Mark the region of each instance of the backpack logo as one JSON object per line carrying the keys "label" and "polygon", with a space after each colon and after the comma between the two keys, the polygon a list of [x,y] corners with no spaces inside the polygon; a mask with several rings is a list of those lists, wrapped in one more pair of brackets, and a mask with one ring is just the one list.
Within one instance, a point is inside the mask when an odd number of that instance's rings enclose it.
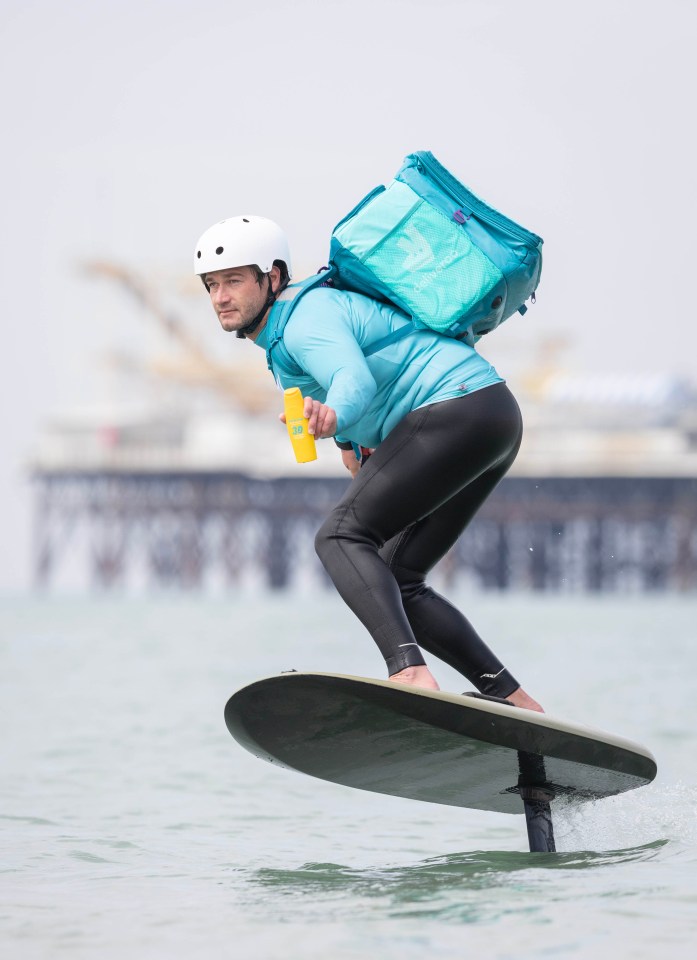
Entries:
{"label": "backpack logo", "polygon": [[427,238],[418,228],[415,223],[411,221],[403,224],[400,237],[396,244],[396,248],[406,255],[400,267],[408,277],[411,288],[416,296],[420,295],[426,287],[430,286],[440,278],[440,274],[456,260],[458,255],[457,249],[453,246],[448,253],[438,255]]}
{"label": "backpack logo", "polygon": [[412,221],[404,225],[396,246],[404,255],[404,260],[402,266],[405,272],[417,273],[432,264],[434,257],[434,252],[429,242]]}

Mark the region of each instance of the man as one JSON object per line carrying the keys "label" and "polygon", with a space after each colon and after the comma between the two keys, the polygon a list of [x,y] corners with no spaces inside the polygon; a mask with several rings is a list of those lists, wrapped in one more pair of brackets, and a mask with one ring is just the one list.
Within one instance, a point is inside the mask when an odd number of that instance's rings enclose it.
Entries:
{"label": "man", "polygon": [[[515,459],[523,431],[517,403],[495,370],[470,346],[430,331],[414,330],[402,338],[371,353],[370,347],[407,322],[401,311],[358,294],[321,287],[306,292],[293,311],[283,334],[283,344],[299,372],[295,375],[273,370],[282,387],[300,386],[311,433],[318,438],[335,437],[354,481],[317,533],[316,550],[343,599],[371,633],[385,659],[390,680],[438,690],[421,652],[422,647],[464,674],[479,691],[537,711],[543,710],[520,686],[459,611],[425,584],[426,575],[451,547]],[[268,348],[268,324],[278,296],[292,296],[290,255],[286,237],[276,224],[262,217],[232,217],[211,227],[200,239],[195,252],[195,271],[202,279],[223,329]],[[361,470],[351,444],[375,450]]]}

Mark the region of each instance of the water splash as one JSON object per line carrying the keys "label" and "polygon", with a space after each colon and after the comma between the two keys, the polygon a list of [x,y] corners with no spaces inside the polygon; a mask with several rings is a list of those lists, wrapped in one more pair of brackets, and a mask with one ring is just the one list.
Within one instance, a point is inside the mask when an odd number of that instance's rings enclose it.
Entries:
{"label": "water splash", "polygon": [[678,844],[687,848],[697,846],[697,787],[678,782],[671,785],[650,787],[593,803],[580,805],[561,799],[554,804],[555,832],[558,849],[566,850],[605,851],[633,845],[652,846],[662,842]]}

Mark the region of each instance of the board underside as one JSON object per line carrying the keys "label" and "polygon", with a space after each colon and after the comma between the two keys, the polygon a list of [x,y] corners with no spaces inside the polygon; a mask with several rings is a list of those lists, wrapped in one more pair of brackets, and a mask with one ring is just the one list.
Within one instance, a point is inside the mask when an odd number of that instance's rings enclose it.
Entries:
{"label": "board underside", "polygon": [[656,763],[648,750],[623,738],[503,704],[450,694],[421,690],[392,683],[342,675],[292,672],[253,683],[234,694],[226,704],[225,719],[230,733],[244,747],[259,758],[323,779],[355,788],[417,800],[512,814],[524,812],[519,786],[548,786],[556,795],[594,801],[645,785],[655,778]]}

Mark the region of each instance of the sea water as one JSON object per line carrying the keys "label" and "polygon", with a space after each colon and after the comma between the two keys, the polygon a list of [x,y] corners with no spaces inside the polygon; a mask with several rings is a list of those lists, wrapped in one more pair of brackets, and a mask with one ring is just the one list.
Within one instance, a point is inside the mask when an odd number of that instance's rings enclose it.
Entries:
{"label": "sea water", "polygon": [[[697,938],[697,642],[697,598],[667,597],[595,598],[463,594],[454,598],[525,687],[550,713],[620,734],[650,747],[658,762],[658,779],[649,787],[593,804],[556,806],[557,854],[529,854],[524,818],[390,798],[329,784],[257,761],[230,738],[223,721],[223,706],[233,690],[257,678],[291,668],[383,676],[384,668],[371,640],[332,592],[272,595],[246,592],[235,598],[163,596],[157,598],[7,599],[0,604],[1,844],[0,946],[6,958],[217,957],[296,960],[482,955],[493,958],[558,957],[635,958],[692,956]],[[450,669],[430,663],[445,690],[462,691],[470,686]]]}

